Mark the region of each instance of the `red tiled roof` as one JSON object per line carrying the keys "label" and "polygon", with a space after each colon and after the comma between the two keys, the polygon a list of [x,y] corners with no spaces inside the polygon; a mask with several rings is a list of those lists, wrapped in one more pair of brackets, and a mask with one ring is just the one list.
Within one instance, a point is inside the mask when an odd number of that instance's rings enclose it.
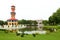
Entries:
{"label": "red tiled roof", "polygon": [[11,18],[9,19],[7,20],[17,20],[19,19]]}

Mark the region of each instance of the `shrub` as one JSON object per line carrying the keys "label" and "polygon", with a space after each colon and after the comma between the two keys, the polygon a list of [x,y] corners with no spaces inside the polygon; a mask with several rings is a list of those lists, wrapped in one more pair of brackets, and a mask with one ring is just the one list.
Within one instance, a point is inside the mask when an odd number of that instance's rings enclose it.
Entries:
{"label": "shrub", "polygon": [[37,36],[35,34],[31,34],[35,37]]}

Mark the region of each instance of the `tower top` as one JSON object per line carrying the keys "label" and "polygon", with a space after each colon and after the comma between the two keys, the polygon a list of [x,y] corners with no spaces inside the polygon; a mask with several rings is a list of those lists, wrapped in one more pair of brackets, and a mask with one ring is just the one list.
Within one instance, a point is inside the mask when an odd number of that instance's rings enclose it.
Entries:
{"label": "tower top", "polygon": [[15,7],[13,4],[11,7]]}
{"label": "tower top", "polygon": [[15,6],[13,4],[11,7],[11,11],[14,12],[15,12]]}

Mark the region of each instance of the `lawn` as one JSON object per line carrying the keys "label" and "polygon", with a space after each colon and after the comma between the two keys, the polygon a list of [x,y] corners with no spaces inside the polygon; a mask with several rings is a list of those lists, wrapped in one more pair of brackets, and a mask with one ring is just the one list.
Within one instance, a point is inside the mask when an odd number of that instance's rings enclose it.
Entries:
{"label": "lawn", "polygon": [[5,33],[4,31],[0,31],[0,40],[60,40],[60,29],[58,30],[56,31],[58,32],[53,32],[46,34],[40,34],[35,36],[37,37],[33,37],[33,35],[24,35],[24,37],[19,36],[21,35],[17,36],[16,37],[16,33],[12,33],[8,32],[10,33]]}

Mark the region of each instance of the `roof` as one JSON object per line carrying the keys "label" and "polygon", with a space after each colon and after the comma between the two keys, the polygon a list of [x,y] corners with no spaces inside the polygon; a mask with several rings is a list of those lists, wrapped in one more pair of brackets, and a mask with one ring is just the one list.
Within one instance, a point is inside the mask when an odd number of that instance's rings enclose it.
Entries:
{"label": "roof", "polygon": [[9,19],[7,20],[17,20],[19,19],[11,18]]}

